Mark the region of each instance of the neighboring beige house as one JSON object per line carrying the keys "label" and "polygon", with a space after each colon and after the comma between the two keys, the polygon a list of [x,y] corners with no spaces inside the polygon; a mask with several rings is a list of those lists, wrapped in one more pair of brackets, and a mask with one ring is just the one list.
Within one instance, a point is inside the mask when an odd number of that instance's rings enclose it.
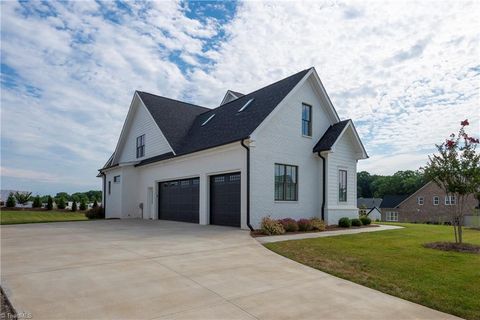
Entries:
{"label": "neighboring beige house", "polygon": [[[417,222],[425,222],[438,223],[442,224],[450,221],[451,212],[457,204],[457,199],[453,196],[447,196],[443,190],[435,182],[429,182],[411,195],[385,195],[380,206],[382,218],[382,221]],[[478,213],[478,201],[473,194],[467,198],[465,206],[465,215],[470,217]]]}

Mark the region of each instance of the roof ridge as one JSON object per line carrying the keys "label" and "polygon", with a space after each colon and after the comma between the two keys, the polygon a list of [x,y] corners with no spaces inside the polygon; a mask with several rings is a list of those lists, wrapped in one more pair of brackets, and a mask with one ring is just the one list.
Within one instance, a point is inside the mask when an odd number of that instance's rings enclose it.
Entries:
{"label": "roof ridge", "polygon": [[212,109],[202,106],[187,102],[176,99],[171,98],[147,92],[138,90],[136,90],[136,92],[150,95],[161,98],[173,101],[178,102],[196,107],[209,110],[213,110]]}
{"label": "roof ridge", "polygon": [[299,74],[308,70],[312,69],[314,67],[310,67],[310,68],[297,72],[296,73],[281,79],[277,81],[267,85],[249,93],[237,98],[237,99],[230,101],[215,108],[209,110],[215,110],[227,105],[233,102],[246,97],[259,91],[267,88],[279,83],[280,82],[288,79],[298,75]]}

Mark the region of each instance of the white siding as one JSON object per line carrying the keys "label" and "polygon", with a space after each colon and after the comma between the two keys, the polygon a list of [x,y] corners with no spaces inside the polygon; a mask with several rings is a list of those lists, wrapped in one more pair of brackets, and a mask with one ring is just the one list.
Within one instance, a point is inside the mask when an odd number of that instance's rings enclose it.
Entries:
{"label": "white siding", "polygon": [[[347,128],[345,133],[337,142],[333,151],[328,154],[327,169],[328,173],[327,184],[327,192],[328,196],[326,210],[327,220],[328,224],[337,224],[340,217],[349,217],[351,218],[358,217],[358,208],[356,207],[357,191],[356,175],[357,173],[357,164],[353,134],[350,128]],[[339,170],[347,170],[347,202],[339,202]]]}
{"label": "white siding", "polygon": [[[105,214],[106,218],[122,218],[122,187],[123,181],[122,172],[122,168],[117,168],[106,172],[106,180],[104,200],[105,202]],[[121,175],[121,183],[114,183],[114,176]],[[111,191],[109,194],[109,181],[111,185]]]}
{"label": "white siding", "polygon": [[[133,113],[128,125],[125,134],[124,141],[120,149],[119,163],[123,163],[145,159],[151,157],[172,151],[165,137],[142,102],[136,97],[133,107]],[[136,157],[136,138],[144,134],[145,134],[145,156],[138,159]]]}
{"label": "white siding", "polygon": [[[200,224],[209,224],[209,176],[230,172],[241,172],[241,227],[247,230],[246,219],[246,151],[239,142],[203,151],[169,160],[139,167],[132,165],[123,165],[117,168],[113,168],[106,172],[106,218],[133,218],[158,219],[158,182],[185,178],[200,177],[200,189],[199,218]],[[148,212],[148,197],[149,187],[154,190],[152,211]],[[113,183],[113,178],[116,174],[121,176],[121,182],[117,184]],[[112,182],[112,192],[108,195],[108,181]],[[143,210],[139,206],[142,202]]]}
{"label": "white siding", "polygon": [[[251,221],[253,226],[258,228],[263,217],[269,215],[275,218],[291,217],[297,219],[302,218],[321,217],[322,185],[322,160],[312,152],[314,146],[330,125],[327,115],[318,96],[314,90],[310,81],[306,81],[299,89],[275,110],[270,119],[266,120],[252,138],[255,142],[251,149]],[[298,201],[279,202],[274,200],[274,163],[293,165],[298,166]],[[302,102],[312,106],[312,138],[302,137]]]}

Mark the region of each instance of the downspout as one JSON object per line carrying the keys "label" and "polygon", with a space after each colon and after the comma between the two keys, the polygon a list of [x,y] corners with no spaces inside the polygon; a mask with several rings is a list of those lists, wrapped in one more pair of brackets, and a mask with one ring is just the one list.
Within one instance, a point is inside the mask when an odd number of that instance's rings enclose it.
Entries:
{"label": "downspout", "polygon": [[247,165],[246,172],[247,193],[246,195],[247,201],[247,212],[246,223],[250,230],[254,232],[254,228],[251,226],[250,221],[250,151],[249,147],[243,142],[247,139],[242,139],[241,144],[246,150],[246,167]]}
{"label": "downspout", "polygon": [[106,175],[103,171],[102,174],[103,178],[102,180],[103,184],[102,191],[102,195],[103,209],[104,215],[106,212]]}
{"label": "downspout", "polygon": [[321,213],[322,219],[324,222],[325,218],[325,213],[324,215],[325,210],[325,206],[326,190],[326,160],[318,151],[318,155],[322,160],[322,169],[323,173],[322,174],[322,198]]}

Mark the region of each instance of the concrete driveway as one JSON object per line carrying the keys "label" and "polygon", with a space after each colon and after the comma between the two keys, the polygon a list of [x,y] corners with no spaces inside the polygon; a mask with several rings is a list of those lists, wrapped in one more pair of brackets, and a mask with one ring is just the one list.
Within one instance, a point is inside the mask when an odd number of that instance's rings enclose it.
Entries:
{"label": "concrete driveway", "polygon": [[445,319],[453,317],[320,272],[277,255],[264,248],[245,231],[231,228],[162,221],[112,220],[106,221],[74,222],[1,226],[1,271],[2,285],[18,313],[33,319],[302,319]]}

